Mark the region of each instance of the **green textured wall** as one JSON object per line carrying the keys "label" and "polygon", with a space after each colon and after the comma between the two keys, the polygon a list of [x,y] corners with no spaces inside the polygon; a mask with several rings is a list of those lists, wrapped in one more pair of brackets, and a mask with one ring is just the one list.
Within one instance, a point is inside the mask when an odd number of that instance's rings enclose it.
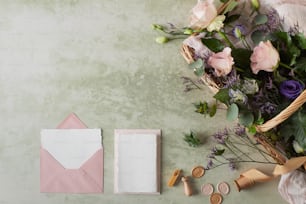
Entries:
{"label": "green textured wall", "polygon": [[[223,120],[224,112],[219,112],[215,118],[205,118],[195,113],[192,104],[202,99],[209,99],[212,95],[208,89],[187,93],[183,93],[184,87],[180,77],[187,75],[192,76],[179,52],[181,40],[174,41],[170,44],[160,45],[155,43],[156,32],[151,30],[151,23],[173,22],[180,26],[187,25],[188,11],[197,1],[175,0],[128,0],[124,1],[90,0],[0,0],[0,124],[1,129],[0,144],[0,204],[41,203],[65,203],[69,204],[86,203],[150,204],[209,203],[209,198],[198,193],[203,182],[215,184],[224,180],[231,184],[231,193],[225,197],[224,203],[283,203],[277,191],[277,180],[263,185],[258,185],[250,190],[238,193],[232,184],[233,179],[238,178],[239,172],[230,172],[226,166],[207,172],[203,178],[191,181],[197,195],[190,197],[184,196],[182,183],[172,188],[167,187],[166,183],[175,168],[182,168],[187,176],[195,165],[204,165],[211,146],[209,136],[219,128],[230,124]],[[103,145],[105,149],[104,174],[105,180],[104,185],[105,193],[96,195],[43,194],[39,192],[39,166],[40,128],[55,128],[70,112],[75,112],[90,128],[103,128]],[[115,128],[162,128],[162,194],[158,196],[120,195],[113,195],[113,132]],[[182,138],[184,133],[191,129],[201,132],[206,145],[194,149],[185,144]],[[241,170],[248,169],[249,165],[244,165]]]}

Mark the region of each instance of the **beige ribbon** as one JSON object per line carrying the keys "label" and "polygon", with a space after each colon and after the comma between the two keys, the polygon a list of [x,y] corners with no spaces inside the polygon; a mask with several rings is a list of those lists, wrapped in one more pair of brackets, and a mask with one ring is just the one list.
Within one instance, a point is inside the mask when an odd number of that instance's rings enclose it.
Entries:
{"label": "beige ribbon", "polygon": [[304,157],[296,157],[289,160],[283,165],[276,165],[271,175],[267,175],[256,169],[251,169],[241,174],[239,178],[234,181],[239,192],[240,190],[253,186],[256,182],[266,182],[271,180],[277,177],[295,170],[303,166],[306,171],[306,156],[302,156]]}

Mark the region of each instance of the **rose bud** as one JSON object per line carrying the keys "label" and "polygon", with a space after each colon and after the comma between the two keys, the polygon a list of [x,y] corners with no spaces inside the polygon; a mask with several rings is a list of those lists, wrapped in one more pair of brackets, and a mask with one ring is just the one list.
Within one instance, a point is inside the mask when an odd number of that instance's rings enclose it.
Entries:
{"label": "rose bud", "polygon": [[231,55],[231,48],[227,47],[225,48],[224,48],[222,52],[215,53],[210,56],[208,60],[208,65],[209,65],[214,68],[215,72],[218,77],[227,75],[231,72],[232,68],[232,66],[234,63],[233,58]]}
{"label": "rose bud", "polygon": [[268,72],[273,72],[278,66],[280,59],[279,52],[275,49],[270,41],[263,42],[261,41],[258,46],[255,47],[251,56],[250,61],[251,59],[251,65],[252,71],[255,75],[256,74],[261,70]]}

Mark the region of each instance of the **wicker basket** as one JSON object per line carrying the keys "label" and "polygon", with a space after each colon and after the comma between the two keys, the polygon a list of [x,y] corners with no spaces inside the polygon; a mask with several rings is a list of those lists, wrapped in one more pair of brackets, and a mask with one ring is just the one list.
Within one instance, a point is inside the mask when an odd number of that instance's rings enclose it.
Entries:
{"label": "wicker basket", "polygon": [[[261,134],[262,133],[266,132],[272,129],[283,122],[287,119],[301,107],[306,101],[306,90],[304,90],[292,103],[277,115],[273,118],[267,121],[263,124],[256,127],[257,133],[255,136],[256,140],[264,147],[269,154],[276,162],[280,164],[284,164],[287,160],[286,156],[279,151],[268,141],[266,137]],[[194,62],[194,50],[190,47],[184,44],[181,48],[181,53],[184,58],[187,62],[189,64],[193,62]],[[201,78],[204,84],[208,86],[213,93],[217,93],[220,88],[211,78],[208,74],[205,73]]]}

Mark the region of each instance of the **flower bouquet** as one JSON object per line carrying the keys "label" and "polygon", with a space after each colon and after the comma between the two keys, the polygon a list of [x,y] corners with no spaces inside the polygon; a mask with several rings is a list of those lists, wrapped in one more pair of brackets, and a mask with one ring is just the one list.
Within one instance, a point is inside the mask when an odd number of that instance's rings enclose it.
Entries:
{"label": "flower bouquet", "polygon": [[[306,100],[305,84],[306,80],[306,38],[299,27],[298,23],[285,29],[284,20],[275,9],[256,0],[245,1],[233,0],[199,0],[196,5],[192,8],[190,16],[190,24],[185,27],[179,28],[172,24],[163,25],[154,23],[153,28],[165,34],[155,40],[159,43],[163,43],[180,38],[184,39],[181,48],[182,55],[199,79],[201,79],[191,83],[197,87],[197,83],[203,83],[213,90],[215,102],[209,102],[205,101],[195,104],[196,112],[206,115],[214,116],[220,104],[225,106],[227,111],[226,116],[228,120],[237,121],[265,148],[268,153],[277,163],[288,166],[290,159],[305,158],[306,152],[306,108],[304,104]],[[304,160],[297,165],[297,169],[305,164]],[[304,169],[300,169],[305,179]],[[189,86],[186,90],[192,90]]]}

